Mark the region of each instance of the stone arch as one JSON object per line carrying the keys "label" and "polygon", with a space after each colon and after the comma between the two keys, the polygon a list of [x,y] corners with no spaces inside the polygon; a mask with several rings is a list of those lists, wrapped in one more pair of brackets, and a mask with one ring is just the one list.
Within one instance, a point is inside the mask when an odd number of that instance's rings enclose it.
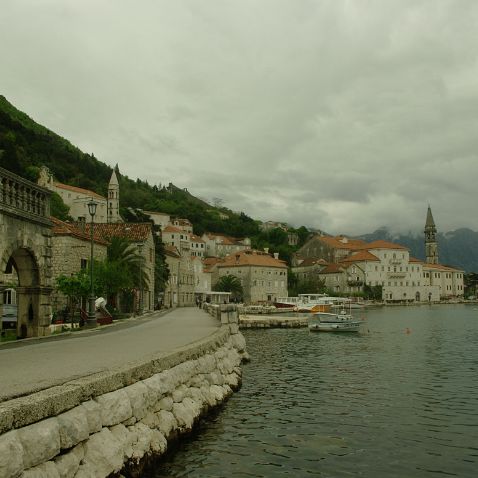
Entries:
{"label": "stone arch", "polygon": [[46,335],[48,331],[50,310],[49,303],[50,288],[44,287],[44,278],[41,277],[41,270],[39,261],[32,247],[32,242],[29,238],[25,241],[16,241],[8,246],[3,255],[0,263],[2,273],[10,273],[15,271],[18,279],[18,285],[16,289],[17,313],[17,336],[23,338],[41,335]]}

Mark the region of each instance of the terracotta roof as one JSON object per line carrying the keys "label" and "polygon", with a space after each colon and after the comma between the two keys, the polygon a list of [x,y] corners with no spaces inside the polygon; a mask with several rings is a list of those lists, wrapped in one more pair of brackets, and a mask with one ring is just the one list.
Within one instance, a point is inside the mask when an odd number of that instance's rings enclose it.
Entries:
{"label": "terracotta roof", "polygon": [[[152,234],[152,223],[94,223],[94,230],[96,234],[107,240],[113,237],[118,237],[125,238],[132,242],[143,242],[147,240],[150,234]],[[90,223],[86,223],[86,231],[89,233]]]}
{"label": "terracotta roof", "polygon": [[232,267],[251,266],[266,267],[283,268],[287,269],[286,262],[275,258],[267,253],[260,251],[248,250],[231,254],[225,258],[223,262],[217,265],[217,267]]}
{"label": "terracotta roof", "polygon": [[229,245],[242,245],[243,238],[237,238],[220,234],[210,233],[205,233],[209,239],[218,239],[220,240],[220,244]]}
{"label": "terracotta roof", "polygon": [[201,243],[205,243],[205,241],[203,241],[200,237],[193,234],[191,236],[191,241],[194,242]]}
{"label": "terracotta roof", "polygon": [[344,236],[338,236],[334,237],[326,236],[315,236],[322,242],[323,242],[332,248],[336,249],[359,250],[366,245],[365,241],[357,239],[351,239]]}
{"label": "terracotta roof", "polygon": [[344,263],[347,262],[359,262],[372,261],[376,261],[380,262],[380,259],[378,258],[374,255],[367,251],[359,251],[361,252],[354,253],[347,257],[341,260],[343,261],[340,261]]}
{"label": "terracotta roof", "polygon": [[162,232],[165,233],[181,233],[185,232],[183,230],[178,228],[174,226],[169,225],[165,227]]}
{"label": "terracotta roof", "polygon": [[306,257],[300,263],[297,267],[310,267],[316,265],[325,265],[329,263],[323,259],[319,259],[310,257]]}
{"label": "terracotta roof", "polygon": [[[50,217],[51,222],[52,220],[53,226],[52,231],[54,235],[59,236],[64,236],[66,235],[75,237],[86,241],[90,241],[91,239],[90,235],[83,230],[81,226],[76,223],[71,223],[62,221],[54,217]],[[108,245],[108,242],[104,240],[96,234],[95,234],[93,239],[95,243],[103,245]]]}
{"label": "terracotta roof", "polygon": [[338,264],[333,263],[329,263],[326,268],[319,272],[321,273],[318,274],[326,274],[339,273],[343,272],[343,271],[342,267]]}
{"label": "terracotta roof", "polygon": [[407,247],[394,243],[382,240],[378,240],[364,245],[362,249],[372,250],[370,249],[388,249],[405,250],[409,250]]}
{"label": "terracotta roof", "polygon": [[165,254],[171,257],[179,258],[180,256],[179,252],[175,246],[167,245],[164,246]]}
{"label": "terracotta roof", "polygon": [[74,192],[81,193],[81,194],[89,196],[106,201],[106,198],[98,194],[93,191],[81,188],[75,186],[71,186],[66,184],[55,182],[57,183],[54,183],[56,187]]}
{"label": "terracotta roof", "polygon": [[445,271],[452,271],[459,272],[463,271],[461,269],[457,269],[450,266],[446,266],[441,264],[435,264],[423,263],[423,267],[426,268],[430,268]]}
{"label": "terracotta roof", "polygon": [[203,259],[203,264],[207,267],[212,267],[217,264],[224,261],[224,259],[216,257],[207,257]]}
{"label": "terracotta roof", "polygon": [[413,257],[410,257],[409,260],[410,263],[422,263],[423,265],[424,261],[423,261]]}

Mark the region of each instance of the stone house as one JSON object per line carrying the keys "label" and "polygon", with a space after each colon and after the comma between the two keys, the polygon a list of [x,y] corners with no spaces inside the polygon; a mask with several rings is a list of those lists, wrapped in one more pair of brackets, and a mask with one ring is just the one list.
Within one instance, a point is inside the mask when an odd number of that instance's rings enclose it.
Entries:
{"label": "stone house", "polygon": [[219,234],[211,233],[203,233],[202,239],[205,244],[205,255],[208,257],[225,257],[231,254],[242,251],[247,250],[251,248],[251,240],[248,238],[241,238],[241,239]]}
{"label": "stone house", "polygon": [[286,262],[279,259],[277,253],[273,256],[266,252],[253,250],[249,249],[235,253],[225,258],[214,266],[214,272],[213,283],[215,283],[222,277],[228,275],[233,275],[239,278],[243,288],[244,296],[243,298],[245,303],[272,303],[276,301],[278,297],[283,297],[287,296],[287,275],[288,271]]}
{"label": "stone house", "polygon": [[338,263],[352,253],[360,251],[366,245],[365,241],[349,238],[345,236],[339,236],[333,237],[320,234],[316,234],[307,241],[294,255],[292,262],[293,266],[299,265],[299,261],[308,258],[322,259],[329,263]]}
{"label": "stone house", "polygon": [[190,306],[195,305],[195,281],[193,261],[189,253],[185,253],[181,254],[175,246],[171,245],[164,245],[165,250],[166,262],[169,268],[170,274],[165,290],[164,297],[164,305],[167,307]]}
{"label": "stone house", "polygon": [[89,222],[91,217],[88,211],[88,202],[94,200],[97,204],[96,213],[94,217],[94,222],[122,222],[119,213],[119,185],[115,171],[113,170],[108,187],[108,199],[90,190],[61,183],[54,180],[53,176],[47,168],[43,166],[40,170],[38,184],[60,195],[64,203],[70,208],[69,215],[76,221]]}
{"label": "stone house", "polygon": [[291,270],[297,277],[298,281],[305,281],[320,277],[319,276],[319,273],[325,268],[327,267],[328,263],[322,259],[319,259],[307,257],[308,258],[301,258],[297,259],[296,264]]}
{"label": "stone house", "polygon": [[191,255],[194,257],[204,258],[205,254],[206,245],[204,241],[198,236],[191,234],[190,238],[191,242]]}
{"label": "stone house", "polygon": [[[155,250],[153,225],[150,223],[94,223],[94,234],[108,242],[114,237],[124,238],[136,247],[139,253],[144,259],[143,271],[146,277],[146,282],[143,286],[142,291],[142,304],[144,310],[153,310],[155,301],[154,290],[155,256]],[[85,223],[85,230],[89,235],[90,227],[90,223]],[[139,295],[141,291],[137,291],[137,303],[140,302]]]}
{"label": "stone house", "polygon": [[[74,275],[84,269],[89,269],[91,256],[91,240],[89,235],[80,227],[74,223],[64,222],[56,218],[50,217],[53,224],[52,233],[52,268],[53,280],[55,284],[57,278],[63,275],[68,276]],[[107,254],[107,242],[96,235],[93,239],[94,243],[93,252],[94,261],[105,261]],[[67,304],[67,298],[54,287],[52,294],[52,308],[53,312],[63,309]],[[85,304],[81,305],[86,308]]]}

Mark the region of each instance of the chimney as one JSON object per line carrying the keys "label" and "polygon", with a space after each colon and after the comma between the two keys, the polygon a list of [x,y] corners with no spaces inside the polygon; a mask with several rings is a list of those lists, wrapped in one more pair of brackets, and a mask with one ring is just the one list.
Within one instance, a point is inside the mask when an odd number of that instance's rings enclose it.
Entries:
{"label": "chimney", "polygon": [[274,254],[274,259],[278,260],[279,258],[279,254],[280,253],[276,252]]}

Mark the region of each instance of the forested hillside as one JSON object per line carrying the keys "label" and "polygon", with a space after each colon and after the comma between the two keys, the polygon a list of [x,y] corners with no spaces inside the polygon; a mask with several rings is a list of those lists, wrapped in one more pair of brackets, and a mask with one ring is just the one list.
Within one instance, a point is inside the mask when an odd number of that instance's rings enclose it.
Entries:
{"label": "forested hillside", "polygon": [[[0,95],[0,166],[33,181],[37,180],[39,169],[42,165],[47,166],[57,181],[92,190],[105,197],[108,183],[113,169],[97,159],[92,155],[84,153],[65,139],[35,122],[27,115],[17,109]],[[194,224],[195,234],[201,234],[205,231],[219,232],[234,236],[253,236],[259,233],[258,223],[243,213],[237,214],[225,208],[216,208],[195,197],[188,192],[171,184],[167,187],[149,184],[144,180],[133,180],[119,173],[121,214],[127,218],[134,219],[130,212],[130,208],[137,208],[168,213],[187,218]]]}

